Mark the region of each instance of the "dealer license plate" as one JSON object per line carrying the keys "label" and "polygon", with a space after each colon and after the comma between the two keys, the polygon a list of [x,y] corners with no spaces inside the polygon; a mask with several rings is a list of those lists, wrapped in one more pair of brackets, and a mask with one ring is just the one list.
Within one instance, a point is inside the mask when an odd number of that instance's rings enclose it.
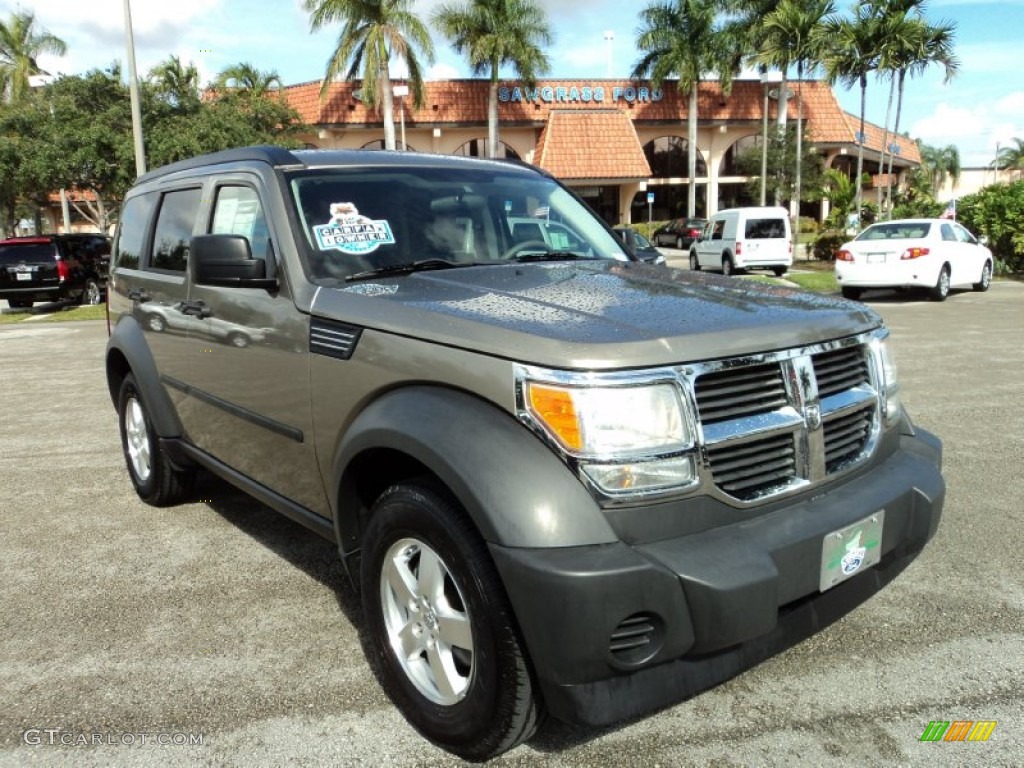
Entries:
{"label": "dealer license plate", "polygon": [[867,255],[867,263],[884,263],[886,260],[886,253],[872,253]]}
{"label": "dealer license plate", "polygon": [[819,590],[824,591],[846,580],[879,562],[881,554],[881,544],[885,510],[881,510],[860,521],[826,535],[823,541]]}

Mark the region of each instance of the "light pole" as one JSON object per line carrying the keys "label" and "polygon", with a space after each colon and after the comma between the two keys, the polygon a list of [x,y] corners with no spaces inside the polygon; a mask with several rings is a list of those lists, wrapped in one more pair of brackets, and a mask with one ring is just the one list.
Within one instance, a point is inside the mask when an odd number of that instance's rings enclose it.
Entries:
{"label": "light pole", "polygon": [[125,33],[126,37],[127,56],[129,71],[129,83],[135,156],[137,175],[141,177],[146,171],[146,163],[144,150],[139,92],[136,68],[133,32],[129,0],[124,0]]}
{"label": "light pole", "polygon": [[404,97],[408,95],[409,91],[408,85],[403,84],[393,86],[393,93],[399,100],[400,122],[401,151],[406,151],[406,135],[404,109]]}
{"label": "light pole", "polygon": [[761,73],[760,78],[763,93],[762,136],[762,151],[760,197],[760,205],[765,207],[766,203],[767,150],[769,99],[769,86],[773,83],[781,82],[781,73],[765,71]]}

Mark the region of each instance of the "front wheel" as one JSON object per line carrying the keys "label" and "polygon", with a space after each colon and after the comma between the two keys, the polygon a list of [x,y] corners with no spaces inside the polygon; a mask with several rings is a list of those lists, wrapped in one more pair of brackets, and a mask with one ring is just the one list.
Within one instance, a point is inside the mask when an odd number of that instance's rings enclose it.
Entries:
{"label": "front wheel", "polygon": [[982,271],[979,282],[974,283],[972,287],[974,291],[981,292],[987,291],[991,285],[992,267],[991,262],[986,262]]}
{"label": "front wheel", "polygon": [[191,488],[195,473],[193,469],[176,470],[160,445],[145,404],[133,375],[128,373],[121,385],[118,403],[120,429],[123,452],[131,480],[140,498],[152,506],[169,506],[184,500]]}
{"label": "front wheel", "polygon": [[943,301],[948,297],[950,289],[950,272],[949,267],[944,265],[941,269],[935,285],[931,290],[930,294],[932,299],[939,302]]}
{"label": "front wheel", "polygon": [[692,271],[700,271],[701,268],[697,254],[695,250],[691,250],[689,256],[689,266]]}
{"label": "front wheel", "polygon": [[8,299],[8,303],[10,308],[14,309],[31,308],[33,305],[33,301],[27,300]]}
{"label": "front wheel", "polygon": [[384,688],[411,724],[435,744],[467,760],[484,760],[505,752],[530,737],[539,723],[540,711],[512,612],[485,543],[458,504],[445,489],[429,481],[392,485],[376,502],[364,537],[361,570],[362,601],[374,647],[374,664]]}

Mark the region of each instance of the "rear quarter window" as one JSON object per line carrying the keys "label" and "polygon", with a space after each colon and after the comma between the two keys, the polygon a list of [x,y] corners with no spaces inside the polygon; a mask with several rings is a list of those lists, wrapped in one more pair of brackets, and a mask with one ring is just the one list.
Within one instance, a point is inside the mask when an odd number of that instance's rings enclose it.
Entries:
{"label": "rear quarter window", "polygon": [[154,231],[150,268],[158,270],[184,272],[187,265],[190,241],[195,227],[196,217],[201,200],[201,189],[195,188],[168,192],[163,196]]}
{"label": "rear quarter window", "polygon": [[116,264],[119,268],[138,269],[149,221],[157,199],[155,192],[130,198],[124,205],[115,243]]}

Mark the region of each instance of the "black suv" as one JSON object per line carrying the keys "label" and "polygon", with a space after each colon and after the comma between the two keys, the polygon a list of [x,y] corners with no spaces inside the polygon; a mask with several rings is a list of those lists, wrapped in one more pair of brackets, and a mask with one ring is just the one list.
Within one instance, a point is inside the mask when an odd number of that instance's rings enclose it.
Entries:
{"label": "black suv", "polygon": [[557,180],[525,165],[413,153],[248,148],[184,161],[142,176],[125,199],[110,282],[106,380],[118,417],[128,474],[143,502],[166,506],[186,499],[198,468],[213,472],[333,542],[363,601],[368,647],[385,688],[412,724],[439,745],[471,760],[492,757],[529,737],[545,714],[598,726],[665,706],[740,672],[839,618],[888,583],[920,552],[939,524],[944,495],[939,440],[909,422],[881,318],[863,303],[636,262],[613,232]]}
{"label": "black suv", "polygon": [[68,300],[78,301],[84,304],[98,304],[103,301],[109,264],[110,238],[99,234],[54,234],[0,240],[0,299],[6,299],[11,308],[28,308],[38,301],[50,302]]}

